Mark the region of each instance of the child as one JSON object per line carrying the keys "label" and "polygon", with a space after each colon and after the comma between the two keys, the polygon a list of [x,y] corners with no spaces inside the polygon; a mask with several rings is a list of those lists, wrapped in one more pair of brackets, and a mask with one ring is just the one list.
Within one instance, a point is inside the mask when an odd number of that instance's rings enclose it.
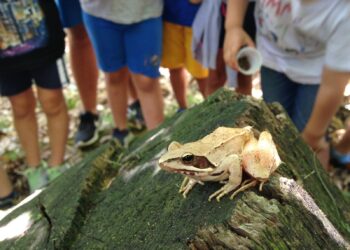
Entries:
{"label": "child", "polygon": [[68,130],[68,119],[67,110],[62,91],[56,61],[64,52],[64,36],[55,4],[53,0],[24,0],[22,1],[1,1],[0,7],[0,94],[9,98],[11,104],[15,126],[19,139],[24,151],[28,168],[25,173],[28,179],[31,192],[45,185],[59,174],[62,168],[52,168],[46,169],[39,165],[41,161],[38,137],[38,126],[35,113],[36,101],[35,94],[32,88],[32,81],[35,81],[38,99],[47,118],[49,140],[50,138],[51,155],[48,163],[49,167],[57,167],[63,163]]}
{"label": "child", "polygon": [[[210,95],[218,89],[224,86],[227,79],[229,82],[229,86],[233,85],[238,93],[251,95],[252,89],[252,76],[247,76],[226,67],[223,57],[223,46],[225,34],[224,26],[226,13],[226,1],[216,1],[204,0],[197,14],[192,26],[194,34],[192,48],[194,53],[194,57],[206,67],[209,68],[209,76],[207,88],[207,94]],[[255,1],[250,1],[244,21],[243,27],[254,40],[256,32],[254,18],[254,11]]]}
{"label": "child", "polygon": [[78,88],[84,111],[79,115],[80,122],[75,137],[75,142],[78,147],[83,147],[91,145],[98,140],[98,132],[97,125],[98,117],[96,108],[97,104],[97,92],[98,70],[96,60],[91,43],[84,27],[82,16],[82,11],[79,0],[56,0],[62,22],[66,30],[68,36],[69,56],[72,72]]}
{"label": "child", "polygon": [[143,1],[135,0],[83,0],[81,2],[84,13],[84,22],[95,51],[100,69],[104,72],[106,81],[108,98],[110,104],[115,126],[113,133],[114,138],[124,144],[126,138],[129,134],[127,127],[127,101],[128,97],[127,92],[129,82],[131,77],[137,92],[141,105],[143,115],[148,129],[155,129],[163,120],[163,101],[160,87],[158,79],[159,75],[159,66],[161,54],[161,14],[163,5],[161,0],[147,0]]}
{"label": "child", "polygon": [[203,67],[200,63],[195,60],[192,53],[192,31],[191,27],[197,11],[200,5],[196,4],[192,4],[189,0],[164,0],[163,25],[163,56],[161,65],[164,67],[169,68],[171,82],[180,110],[186,109],[187,107],[186,91],[187,87],[186,70],[197,80],[201,93],[205,98],[207,95],[206,91],[207,85],[208,70]]}
{"label": "child", "polygon": [[[261,72],[263,95],[264,99],[269,102],[276,101],[280,102],[292,119],[306,141],[318,154],[323,165],[327,167],[329,155],[328,144],[325,139],[326,130],[332,117],[343,100],[344,89],[350,77],[350,54],[348,49],[349,37],[344,35],[350,32],[350,2],[345,0],[328,1],[324,0],[287,0],[275,2],[258,0],[256,6],[257,40],[258,48],[263,55],[264,65]],[[252,41],[242,28],[242,21],[248,2],[244,0],[230,0],[226,25],[226,36],[224,50],[226,62],[233,68],[237,68],[236,53],[243,45],[254,46]]]}

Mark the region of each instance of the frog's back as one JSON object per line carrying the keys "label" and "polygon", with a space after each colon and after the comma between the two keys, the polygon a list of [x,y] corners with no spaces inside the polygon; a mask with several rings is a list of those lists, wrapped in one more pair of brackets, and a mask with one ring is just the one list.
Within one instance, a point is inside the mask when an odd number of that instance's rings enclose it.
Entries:
{"label": "frog's back", "polygon": [[245,128],[237,128],[223,127],[219,127],[216,129],[210,134],[202,138],[200,141],[205,144],[210,144],[213,146],[219,145],[228,140],[236,136],[244,134],[246,132]]}

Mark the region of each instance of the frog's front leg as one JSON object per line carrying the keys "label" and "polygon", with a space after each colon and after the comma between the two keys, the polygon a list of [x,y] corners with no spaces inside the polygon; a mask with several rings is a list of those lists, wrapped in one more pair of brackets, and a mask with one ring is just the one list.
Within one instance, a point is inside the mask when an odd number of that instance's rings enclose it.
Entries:
{"label": "frog's front leg", "polygon": [[242,170],[240,157],[237,155],[230,155],[220,164],[219,168],[222,169],[227,170],[229,174],[229,178],[227,183],[221,188],[217,191],[211,195],[209,197],[208,201],[211,201],[212,198],[216,197],[216,200],[219,202],[221,198],[222,197],[232,191],[240,185],[242,180]]}
{"label": "frog's front leg", "polygon": [[199,184],[203,185],[203,183],[197,180],[190,178],[186,176],[183,181],[180,187],[179,192],[180,193],[182,193],[184,198],[186,198],[189,191],[193,188],[195,184],[199,183]]}

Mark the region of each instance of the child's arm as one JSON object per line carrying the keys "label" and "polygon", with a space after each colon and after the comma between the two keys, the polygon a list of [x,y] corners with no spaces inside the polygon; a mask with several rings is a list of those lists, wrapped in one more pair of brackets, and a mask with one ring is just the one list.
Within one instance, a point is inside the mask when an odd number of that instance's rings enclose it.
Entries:
{"label": "child's arm", "polygon": [[224,58],[227,64],[234,69],[238,70],[236,56],[240,48],[246,45],[253,47],[255,46],[254,43],[247,33],[244,31],[243,26],[244,19],[248,4],[248,0],[229,0],[227,7],[227,13],[225,27],[226,32],[224,46]]}
{"label": "child's arm", "polygon": [[320,86],[311,116],[302,134],[303,137],[308,144],[317,152],[321,154],[325,153],[324,151],[328,149],[328,146],[325,140],[325,135],[329,124],[332,118],[337,111],[343,100],[343,96],[345,88],[350,78],[350,72],[342,72],[331,69],[325,66],[323,72]]}

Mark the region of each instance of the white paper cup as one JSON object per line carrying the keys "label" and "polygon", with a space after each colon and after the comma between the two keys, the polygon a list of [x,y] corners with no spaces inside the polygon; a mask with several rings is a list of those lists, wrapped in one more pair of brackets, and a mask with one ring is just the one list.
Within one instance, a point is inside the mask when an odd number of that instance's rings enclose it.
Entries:
{"label": "white paper cup", "polygon": [[245,75],[252,75],[259,71],[262,65],[262,57],[260,53],[257,49],[250,47],[243,47],[237,54],[237,56],[238,68],[241,73]]}

